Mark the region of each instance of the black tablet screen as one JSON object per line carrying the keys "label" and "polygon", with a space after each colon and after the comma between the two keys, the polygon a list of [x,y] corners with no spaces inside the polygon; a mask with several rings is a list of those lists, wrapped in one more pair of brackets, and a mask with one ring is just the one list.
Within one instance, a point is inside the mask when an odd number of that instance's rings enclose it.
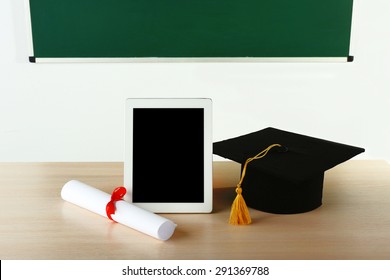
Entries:
{"label": "black tablet screen", "polygon": [[133,194],[133,202],[140,203],[197,203],[204,202],[204,109],[200,108],[135,108],[133,112]]}

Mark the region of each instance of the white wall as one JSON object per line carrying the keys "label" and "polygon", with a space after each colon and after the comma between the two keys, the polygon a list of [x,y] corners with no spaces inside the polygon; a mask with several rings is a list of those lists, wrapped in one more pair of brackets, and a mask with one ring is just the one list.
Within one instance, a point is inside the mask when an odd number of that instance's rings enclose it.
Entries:
{"label": "white wall", "polygon": [[25,19],[24,1],[1,0],[0,8],[0,161],[123,161],[124,115],[124,100],[129,97],[211,97],[214,102],[214,141],[221,140],[270,126],[295,132],[366,148],[366,152],[358,158],[390,159],[390,2],[386,0],[357,1],[354,17],[354,34],[352,55],[356,56],[354,63],[299,63],[295,64],[275,63],[144,63],[110,64],[32,64],[28,62],[29,52]]}

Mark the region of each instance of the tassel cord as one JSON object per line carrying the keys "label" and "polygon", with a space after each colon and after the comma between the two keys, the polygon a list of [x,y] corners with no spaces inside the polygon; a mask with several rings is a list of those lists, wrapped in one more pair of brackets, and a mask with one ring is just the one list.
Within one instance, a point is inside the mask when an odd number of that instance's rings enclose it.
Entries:
{"label": "tassel cord", "polygon": [[260,159],[266,156],[271,149],[275,147],[281,147],[281,144],[273,144],[268,147],[253,157],[247,159],[243,167],[240,180],[236,187],[236,191],[237,195],[232,205],[230,216],[229,223],[233,225],[246,225],[251,223],[251,219],[248,208],[242,195],[242,190],[241,185],[243,181],[246,174],[247,166],[251,161],[255,160]]}

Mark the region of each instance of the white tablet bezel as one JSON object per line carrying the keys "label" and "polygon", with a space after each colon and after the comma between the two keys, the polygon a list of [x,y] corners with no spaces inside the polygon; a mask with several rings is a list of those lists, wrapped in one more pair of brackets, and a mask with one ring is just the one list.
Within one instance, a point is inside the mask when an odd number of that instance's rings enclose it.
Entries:
{"label": "white tablet bezel", "polygon": [[[212,103],[211,99],[203,98],[130,98],[126,100],[125,115],[125,134],[124,177],[124,185],[128,193],[125,197],[125,200],[130,202],[137,206],[155,213],[210,213],[212,210]],[[133,110],[136,108],[204,108],[204,198],[204,202],[200,203],[132,203],[132,192],[133,188],[132,183],[133,173],[132,175],[133,165],[132,151],[133,149]],[[185,188],[185,182],[182,187]]]}

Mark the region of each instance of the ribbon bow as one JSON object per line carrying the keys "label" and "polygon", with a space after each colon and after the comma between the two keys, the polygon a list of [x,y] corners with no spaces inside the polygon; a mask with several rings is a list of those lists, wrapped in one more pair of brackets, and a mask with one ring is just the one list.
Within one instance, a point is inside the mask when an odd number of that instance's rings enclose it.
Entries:
{"label": "ribbon bow", "polygon": [[123,198],[126,193],[126,188],[124,187],[117,187],[117,189],[116,187],[112,193],[111,198],[111,200],[107,203],[106,207],[106,211],[107,217],[115,222],[110,215],[115,214],[116,209],[115,202],[123,199]]}

